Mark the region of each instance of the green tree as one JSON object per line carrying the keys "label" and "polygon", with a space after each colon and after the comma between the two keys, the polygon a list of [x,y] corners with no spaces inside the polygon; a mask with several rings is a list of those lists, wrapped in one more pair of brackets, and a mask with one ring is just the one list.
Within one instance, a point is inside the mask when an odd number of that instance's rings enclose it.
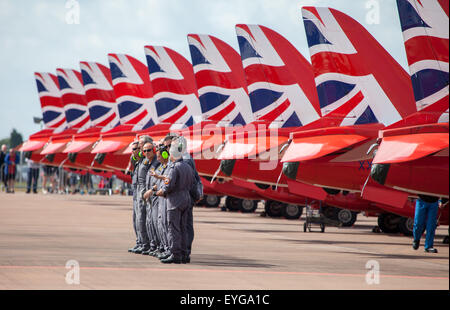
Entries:
{"label": "green tree", "polygon": [[10,138],[3,138],[5,139],[0,139],[0,146],[4,144],[8,146],[10,145]]}
{"label": "green tree", "polygon": [[23,143],[23,138],[21,134],[14,129],[13,129],[10,136],[10,148],[14,148],[19,145]]}

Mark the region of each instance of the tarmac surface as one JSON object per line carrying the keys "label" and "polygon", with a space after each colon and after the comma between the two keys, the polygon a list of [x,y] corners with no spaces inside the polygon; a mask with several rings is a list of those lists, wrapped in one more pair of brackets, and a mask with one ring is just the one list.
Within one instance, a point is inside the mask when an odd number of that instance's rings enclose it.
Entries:
{"label": "tarmac surface", "polygon": [[[359,215],[356,224],[349,228],[327,227],[324,234],[318,229],[312,232],[303,232],[304,215],[300,220],[275,219],[260,216],[261,205],[255,213],[225,212],[218,208],[194,207],[195,238],[190,264],[163,264],[153,257],[128,253],[127,248],[134,246],[134,234],[131,223],[131,197],[127,196],[15,194],[0,193],[0,290],[19,289],[93,289],[230,290],[352,289],[362,290],[371,289],[449,289],[449,246],[442,243],[443,237],[448,234],[448,226],[437,228],[435,242],[438,254],[425,253],[422,245],[416,252],[411,248],[412,238],[397,234],[372,233],[372,229],[376,224],[376,218],[369,218]],[[66,262],[74,260],[80,265],[79,284],[67,284],[66,278],[73,280],[74,269],[66,268]],[[379,284],[372,276],[376,270],[379,266]]]}

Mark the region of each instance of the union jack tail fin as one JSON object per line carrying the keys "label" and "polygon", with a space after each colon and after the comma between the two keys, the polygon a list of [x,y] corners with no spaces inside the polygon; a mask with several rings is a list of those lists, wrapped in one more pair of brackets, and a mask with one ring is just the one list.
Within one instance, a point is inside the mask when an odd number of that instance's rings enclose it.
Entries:
{"label": "union jack tail fin", "polygon": [[85,93],[86,99],[88,103],[88,108],[91,122],[93,126],[102,128],[102,131],[106,131],[120,124],[117,105],[115,100],[115,96],[112,84],[111,75],[109,68],[99,63],[93,62],[80,62],[80,67]]}
{"label": "union jack tail fin", "polygon": [[202,119],[217,122],[218,126],[245,125],[254,121],[244,73],[240,55],[229,45],[223,41],[213,36],[197,34],[190,34],[187,36],[189,45],[193,68],[195,75],[201,107]]}
{"label": "union jack tail fin", "polygon": [[314,75],[310,64],[289,41],[274,31],[264,26],[238,24],[236,30],[242,62],[247,82],[249,95],[254,118],[268,123],[270,127],[280,128],[285,127],[296,127],[308,124],[320,118],[320,109],[314,82]]}
{"label": "union jack tail fin", "polygon": [[381,123],[387,126],[402,119],[416,111],[411,83],[407,73],[363,26],[346,14],[331,8],[303,7],[302,14],[308,42],[323,119],[320,121],[328,126],[341,126],[376,123]]}
{"label": "union jack tail fin", "polygon": [[158,119],[154,107],[152,86],[150,82],[148,69],[143,63],[133,57],[123,54],[108,54],[109,63],[113,86],[119,113],[120,120],[121,124],[134,125],[133,130],[141,130],[152,126],[158,123]]}
{"label": "union jack tail fin", "polygon": [[153,92],[155,108],[159,122],[172,124],[170,129],[179,129],[192,126],[195,123],[201,121],[200,105],[196,86],[192,66],[184,57],[170,48],[159,46],[144,46]]}
{"label": "union jack tail fin", "polygon": [[65,112],[67,122],[71,128],[81,131],[90,127],[91,125],[84,88],[83,86],[82,77],[80,72],[72,69],[64,69],[58,68],[57,71],[58,83],[61,94],[61,97]]}
{"label": "union jack tail fin", "polygon": [[68,127],[66,120],[65,113],[58,84],[58,78],[54,74],[43,72],[35,72],[34,74],[35,78],[42,111],[43,117],[43,121],[46,128],[50,129],[54,129],[55,132],[59,132],[62,131]]}
{"label": "union jack tail fin", "polygon": [[395,126],[414,125],[449,121],[449,4],[448,0],[397,0],[397,3],[412,84],[418,112]]}

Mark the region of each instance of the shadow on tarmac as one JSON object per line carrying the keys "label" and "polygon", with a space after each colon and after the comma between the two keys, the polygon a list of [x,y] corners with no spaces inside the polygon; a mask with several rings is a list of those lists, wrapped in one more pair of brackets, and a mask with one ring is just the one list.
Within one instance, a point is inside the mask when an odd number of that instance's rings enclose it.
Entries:
{"label": "shadow on tarmac", "polygon": [[269,264],[261,263],[256,260],[239,258],[237,257],[217,255],[201,254],[193,254],[191,257],[191,265],[215,266],[215,267],[219,266],[224,267],[236,267],[259,268],[273,268],[279,266]]}
{"label": "shadow on tarmac", "polygon": [[[433,256],[433,254],[429,254],[429,256],[417,255],[394,254],[371,253],[353,252],[340,252],[338,253],[347,254],[354,254],[363,256],[380,258],[393,259],[418,259],[423,260],[434,259],[438,259],[442,260],[443,259],[442,255],[441,257],[437,256]],[[415,251],[412,248],[411,251]],[[423,252],[423,248],[422,251],[420,252]]]}

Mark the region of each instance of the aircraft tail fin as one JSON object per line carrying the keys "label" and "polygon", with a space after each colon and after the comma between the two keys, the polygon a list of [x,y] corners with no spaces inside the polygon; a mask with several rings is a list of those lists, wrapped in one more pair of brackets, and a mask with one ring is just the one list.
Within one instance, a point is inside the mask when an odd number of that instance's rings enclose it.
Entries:
{"label": "aircraft tail fin", "polygon": [[154,95],[154,102],[155,108],[159,122],[172,124],[170,129],[180,129],[185,127],[189,127],[200,121],[200,105],[192,66],[188,60],[180,54],[170,48],[159,46],[144,46],[150,78]]}
{"label": "aircraft tail fin", "polygon": [[153,92],[148,72],[147,66],[135,58],[124,54],[116,54],[110,53],[108,56],[112,82],[118,108],[120,120],[121,124],[134,125],[135,130],[145,129],[159,123],[154,109]]}
{"label": "aircraft tail fin", "polygon": [[58,83],[61,94],[61,97],[65,112],[67,122],[71,128],[81,131],[92,126],[91,124],[81,74],[79,71],[71,69],[66,69],[58,68],[57,71]]}
{"label": "aircraft tail fin", "polygon": [[404,121],[394,125],[397,127],[449,121],[449,22],[449,2],[445,0],[397,0],[397,4],[404,41],[409,67],[410,75],[418,112],[413,114]]}
{"label": "aircraft tail fin", "polygon": [[381,123],[387,126],[402,119],[416,111],[412,89],[408,74],[364,27],[355,20],[342,12],[330,8],[312,7],[302,7],[302,14],[315,75],[315,79],[322,115],[328,126],[344,126],[362,124]]}
{"label": "aircraft tail fin", "polygon": [[117,105],[115,99],[115,95],[112,84],[111,74],[109,68],[99,63],[93,62],[80,62],[80,67],[85,93],[86,99],[88,103],[88,109],[91,121],[93,126],[102,128],[102,131],[106,131],[120,124]]}
{"label": "aircraft tail fin", "polygon": [[51,73],[43,72],[35,72],[34,75],[36,81],[38,93],[40,101],[43,117],[43,121],[46,128],[53,129],[56,131],[61,131],[68,127],[68,123],[67,125],[63,104],[61,98],[61,94],[59,89],[57,76]]}
{"label": "aircraft tail fin", "polygon": [[320,109],[313,78],[313,72],[310,64],[289,41],[276,32],[264,26],[256,25],[238,24],[236,30],[242,62],[244,68],[253,115],[256,120],[267,122],[270,127],[280,128],[285,127],[296,127],[305,125],[315,121],[320,118]]}
{"label": "aircraft tail fin", "polygon": [[202,113],[202,120],[216,121],[218,126],[222,126],[245,125],[253,121],[253,117],[244,72],[242,66],[241,58],[238,52],[225,42],[211,35],[193,34],[187,36],[198,90]]}

